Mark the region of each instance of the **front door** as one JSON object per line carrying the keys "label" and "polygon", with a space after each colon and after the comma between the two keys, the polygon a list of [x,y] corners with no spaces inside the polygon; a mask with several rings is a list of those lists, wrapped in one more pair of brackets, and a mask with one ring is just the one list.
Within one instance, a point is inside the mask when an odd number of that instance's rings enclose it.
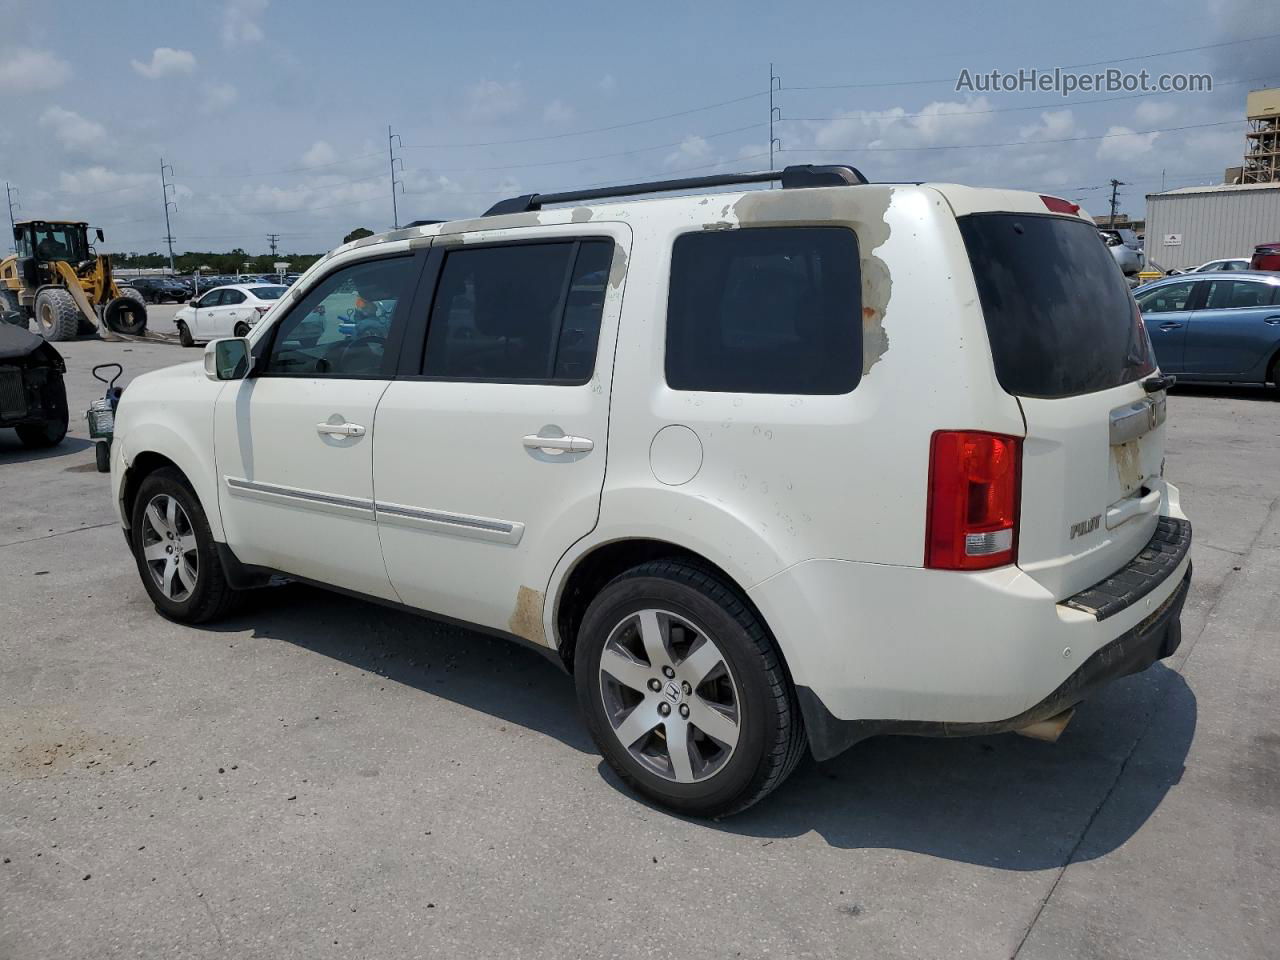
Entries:
{"label": "front door", "polygon": [[388,302],[397,324],[407,311],[423,258],[409,255],[357,262],[330,272],[273,324],[255,350],[255,372],[247,379],[229,384],[220,395],[215,409],[215,443],[220,505],[227,542],[239,560],[381,598],[395,599],[381,556],[373,504],[373,452],[376,408],[388,386],[398,356],[391,331],[352,340],[338,333],[336,316],[359,296]]}
{"label": "front door", "polygon": [[1202,290],[1207,281],[1187,281],[1164,284],[1147,291],[1139,290],[1136,295],[1150,340],[1155,350],[1157,362],[1162,372],[1178,373],[1183,371],[1184,346],[1192,310],[1197,299],[1203,296]]}
{"label": "front door", "polygon": [[[605,470],[613,355],[631,235],[627,225],[591,222],[589,229],[571,224],[521,230],[518,243],[469,235],[466,245],[434,248],[423,282],[435,289],[419,364],[389,387],[378,408],[374,457],[378,522],[388,574],[402,601],[420,608],[545,643],[541,611],[550,573],[564,552],[596,525]],[[414,335],[406,332],[406,358]]]}

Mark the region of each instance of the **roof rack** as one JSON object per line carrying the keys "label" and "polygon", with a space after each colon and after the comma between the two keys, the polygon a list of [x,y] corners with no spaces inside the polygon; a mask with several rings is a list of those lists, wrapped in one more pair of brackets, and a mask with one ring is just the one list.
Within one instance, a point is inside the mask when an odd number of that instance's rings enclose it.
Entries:
{"label": "roof rack", "polygon": [[401,229],[405,229],[442,223],[447,221],[436,219],[419,219],[404,225]]}
{"label": "roof rack", "polygon": [[724,186],[781,181],[783,189],[856,185],[869,183],[860,171],[849,165],[807,165],[791,165],[779,171],[765,171],[707,176],[646,182],[569,192],[523,195],[502,200],[490,207],[484,215],[490,216],[540,210],[544,205]]}

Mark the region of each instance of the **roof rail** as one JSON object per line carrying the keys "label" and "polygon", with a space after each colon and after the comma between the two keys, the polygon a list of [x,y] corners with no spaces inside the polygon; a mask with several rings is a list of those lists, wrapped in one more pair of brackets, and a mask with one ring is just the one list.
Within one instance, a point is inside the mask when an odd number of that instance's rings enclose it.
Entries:
{"label": "roof rail", "polygon": [[404,225],[401,229],[405,229],[442,223],[447,221],[436,219],[419,219]]}
{"label": "roof rail", "polygon": [[849,165],[806,165],[791,165],[780,171],[762,171],[645,182],[586,190],[544,194],[528,194],[499,201],[486,211],[485,216],[491,216],[540,210],[544,205],[713,187],[781,181],[783,189],[855,185],[869,183],[860,171]]}

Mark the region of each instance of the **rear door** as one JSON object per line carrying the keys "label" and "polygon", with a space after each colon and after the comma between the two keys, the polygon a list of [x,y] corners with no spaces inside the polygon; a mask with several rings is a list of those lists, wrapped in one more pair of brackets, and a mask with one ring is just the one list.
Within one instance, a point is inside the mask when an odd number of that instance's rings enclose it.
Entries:
{"label": "rear door", "polygon": [[409,605],[543,642],[542,602],[552,568],[568,548],[596,525],[605,470],[614,351],[624,278],[611,264],[626,262],[631,235],[627,225],[591,222],[589,230],[571,224],[520,231],[520,242],[482,233],[467,236],[466,245],[434,246],[425,281],[435,296],[414,356],[411,332],[406,334],[405,359],[414,365],[389,387],[378,408],[374,457],[378,524],[387,571],[398,594]]}
{"label": "rear door", "polygon": [[1060,600],[1097,582],[1130,561],[1152,537],[1164,498],[1165,394],[1148,392],[1140,382],[1156,372],[1154,354],[1135,302],[1092,225],[1081,219],[1039,214],[981,213],[959,218],[981,300],[997,378],[1004,389],[1018,398],[1025,421],[1022,496],[1017,552],[1018,564]]}
{"label": "rear door", "polygon": [[1171,374],[1183,372],[1186,338],[1195,304],[1202,299],[1208,281],[1186,280],[1172,283],[1163,283],[1147,291],[1139,290],[1136,296],[1160,369]]}
{"label": "rear door", "polygon": [[1280,339],[1280,305],[1275,303],[1280,284],[1261,279],[1241,278],[1209,280],[1207,300],[1191,316],[1185,343],[1185,371],[1211,377],[1229,377],[1253,374],[1264,376],[1266,364]]}

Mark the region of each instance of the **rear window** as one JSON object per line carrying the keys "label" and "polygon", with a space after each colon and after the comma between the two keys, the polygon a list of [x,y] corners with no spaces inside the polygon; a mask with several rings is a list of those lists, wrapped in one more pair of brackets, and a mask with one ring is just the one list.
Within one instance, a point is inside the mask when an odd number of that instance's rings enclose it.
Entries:
{"label": "rear window", "polygon": [[1030,214],[993,213],[964,216],[958,222],[965,242],[982,305],[997,377],[1003,389],[1014,395],[1047,398],[1065,397],[1109,389],[1144,377],[1154,371],[1154,355],[1126,282],[1094,226],[1082,220]]}
{"label": "rear window", "polygon": [[279,299],[281,295],[285,292],[287,288],[282,286],[251,287],[251,291],[257,299],[269,301]]}
{"label": "rear window", "polygon": [[862,369],[861,285],[856,234],[847,229],[831,227],[771,227],[683,234],[673,244],[668,311],[665,367],[668,386],[676,390],[778,394],[832,395],[850,392],[857,385]]}

